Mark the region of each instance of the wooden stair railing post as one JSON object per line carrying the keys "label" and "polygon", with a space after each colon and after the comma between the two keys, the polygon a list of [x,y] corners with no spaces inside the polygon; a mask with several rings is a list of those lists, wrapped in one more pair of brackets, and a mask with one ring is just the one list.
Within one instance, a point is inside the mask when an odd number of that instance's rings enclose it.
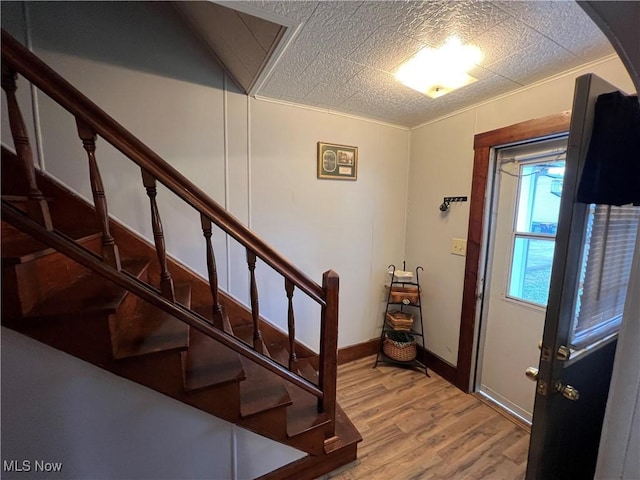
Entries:
{"label": "wooden stair railing post", "polygon": [[253,324],[253,348],[260,353],[264,353],[263,348],[262,335],[260,329],[259,309],[258,292],[255,274],[256,260],[256,254],[247,248],[247,261],[250,274],[250,296]]}
{"label": "wooden stair railing post", "polygon": [[321,318],[321,336],[319,362],[319,387],[323,393],[323,398],[318,400],[318,410],[326,412],[330,420],[325,431],[325,437],[329,439],[335,436],[336,403],[337,385],[337,353],[338,343],[339,277],[336,272],[329,270],[323,274],[323,281],[322,286],[325,293],[326,305],[322,307]]}
{"label": "wooden stair railing post", "polygon": [[203,214],[201,214],[201,222],[204,238],[205,236],[206,248],[207,266],[209,281],[213,304],[213,325],[220,330],[224,330],[223,313],[219,301],[217,267],[212,242],[212,220]]}
{"label": "wooden stair railing post", "polygon": [[269,266],[284,276],[293,280],[297,287],[318,303],[324,305],[324,293],[320,286],[244,225],[221,205],[214,201],[203,191],[108,115],[93,102],[60,76],[2,28],[2,62],[16,71],[76,118],[82,119],[103,139],[140,167],[146,169],[162,184],[200,213],[206,214],[219,228],[252,251]]}
{"label": "wooden stair railing post", "polygon": [[293,303],[293,297],[295,285],[291,280],[285,278],[285,288],[288,300],[288,326],[289,348],[289,370],[293,371],[297,360],[295,349],[295,321]]}
{"label": "wooden stair railing post", "polygon": [[173,280],[168,269],[166,253],[166,248],[162,224],[157,204],[156,198],[157,194],[156,179],[144,169],[141,169],[142,173],[143,184],[150,200],[151,215],[152,227],[155,245],[160,267],[160,288],[162,295],[170,301],[175,302],[175,292]]}
{"label": "wooden stair railing post", "polygon": [[103,261],[107,263],[117,270],[121,270],[121,263],[118,248],[110,232],[107,202],[101,176],[95,155],[96,145],[96,134],[85,122],[76,117],[76,122],[78,133],[88,157],[90,181],[98,221],[102,229],[102,251]]}
{"label": "wooden stair railing post", "polygon": [[28,184],[27,201],[27,214],[35,221],[49,230],[53,229],[52,222],[47,202],[37,185],[33,155],[26,126],[16,97],[17,83],[17,74],[3,63],[1,75],[1,86],[6,95],[10,129],[14,143],[15,149]]}

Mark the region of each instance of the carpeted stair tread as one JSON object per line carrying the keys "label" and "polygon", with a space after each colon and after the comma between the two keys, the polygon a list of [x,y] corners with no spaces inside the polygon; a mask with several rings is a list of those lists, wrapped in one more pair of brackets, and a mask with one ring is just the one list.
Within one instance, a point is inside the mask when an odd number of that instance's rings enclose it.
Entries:
{"label": "carpeted stair tread", "polygon": [[[114,347],[114,358],[119,359],[143,355],[156,352],[174,349],[186,349],[189,345],[189,325],[177,319],[170,314],[144,301],[139,300],[130,315],[126,315],[118,318],[112,336],[112,340]],[[181,283],[174,286],[176,302],[188,308],[191,302],[191,283]]]}

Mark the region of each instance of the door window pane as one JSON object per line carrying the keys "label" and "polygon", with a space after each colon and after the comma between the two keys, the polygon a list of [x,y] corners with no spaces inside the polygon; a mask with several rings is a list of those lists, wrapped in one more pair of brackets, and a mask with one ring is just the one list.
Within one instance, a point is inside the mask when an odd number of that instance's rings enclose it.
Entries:
{"label": "door window pane", "polygon": [[555,245],[554,239],[529,238],[516,236],[514,246],[508,295],[514,298],[546,306],[548,298],[551,272]]}
{"label": "door window pane", "polygon": [[516,226],[516,232],[537,233],[556,235],[565,162],[561,161],[523,165],[520,170],[520,182],[518,196],[518,204]]}
{"label": "door window pane", "polygon": [[[504,296],[515,300],[546,307],[548,299],[557,228],[565,169],[567,136],[563,136],[543,141],[505,147],[498,152],[499,172],[517,177],[517,190],[515,194],[515,205],[512,209],[511,248],[511,260],[506,281]],[[517,167],[517,174],[513,171]]]}

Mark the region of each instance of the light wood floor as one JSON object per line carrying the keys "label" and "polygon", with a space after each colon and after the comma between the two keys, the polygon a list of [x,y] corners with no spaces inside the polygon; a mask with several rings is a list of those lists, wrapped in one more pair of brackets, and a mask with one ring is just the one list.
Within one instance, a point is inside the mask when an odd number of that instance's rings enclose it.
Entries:
{"label": "light wood floor", "polygon": [[526,466],[529,433],[473,396],[465,394],[432,372],[429,379],[421,372],[385,366],[372,367],[376,357],[368,357],[340,366],[338,372],[338,401],[363,436],[356,463],[326,477],[338,480],[373,479],[405,480],[412,479],[457,480],[473,479],[492,480],[523,480]]}

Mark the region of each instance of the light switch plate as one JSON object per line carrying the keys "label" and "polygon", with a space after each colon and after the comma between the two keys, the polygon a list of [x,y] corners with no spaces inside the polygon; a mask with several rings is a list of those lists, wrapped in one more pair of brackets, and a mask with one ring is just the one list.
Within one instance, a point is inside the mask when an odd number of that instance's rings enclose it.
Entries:
{"label": "light switch plate", "polygon": [[452,240],[451,247],[451,251],[450,253],[455,255],[466,256],[467,239],[463,239],[453,238]]}

